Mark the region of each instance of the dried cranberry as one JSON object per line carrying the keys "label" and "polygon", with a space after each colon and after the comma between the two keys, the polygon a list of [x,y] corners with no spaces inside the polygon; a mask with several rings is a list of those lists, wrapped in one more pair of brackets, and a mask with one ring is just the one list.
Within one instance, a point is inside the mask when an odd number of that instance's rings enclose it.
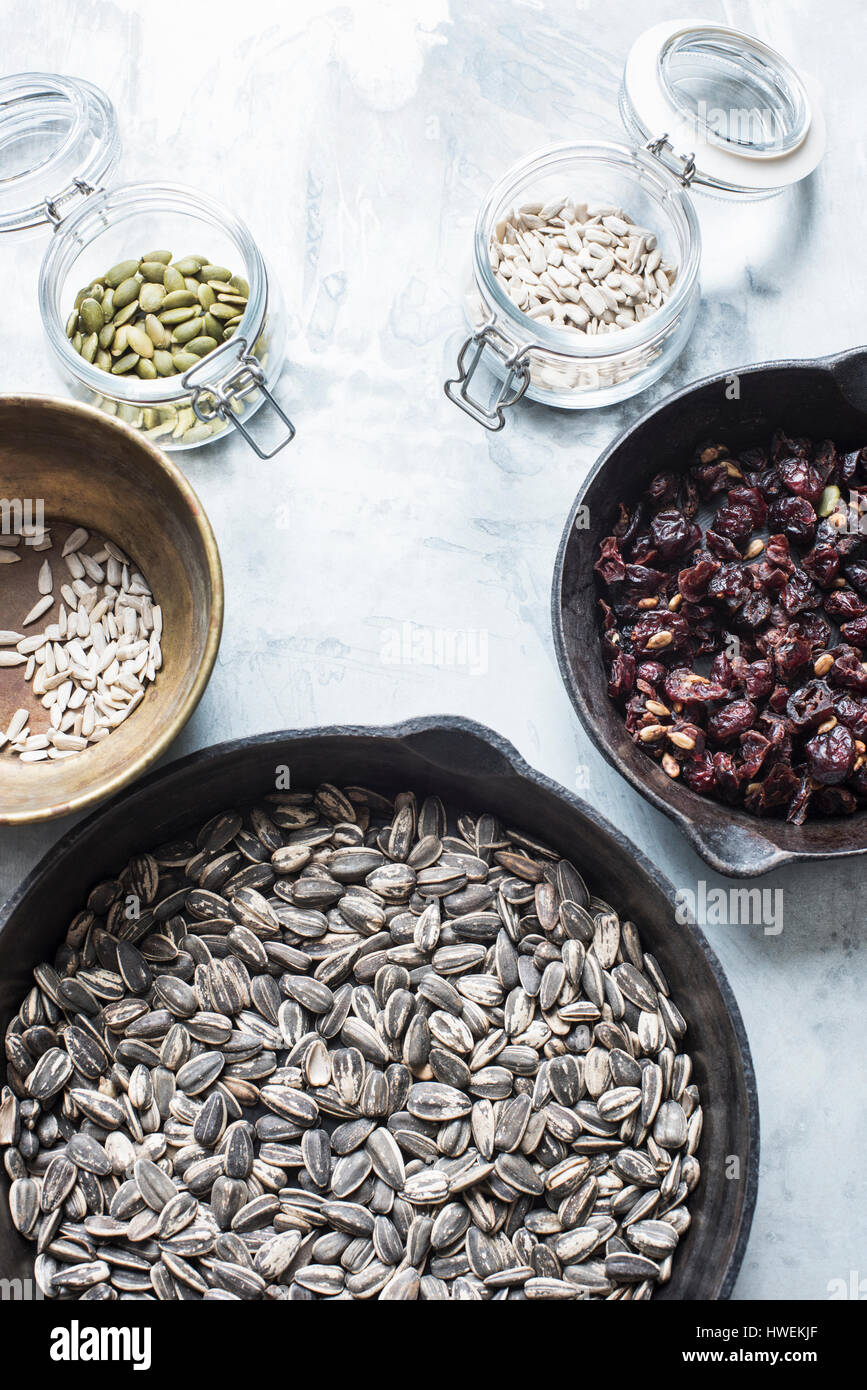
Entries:
{"label": "dried cranberry", "polygon": [[637,684],[645,683],[655,691],[661,688],[667,673],[667,669],[661,662],[642,662],[638,667],[636,672]]}
{"label": "dried cranberry", "polygon": [[741,699],[732,701],[709,714],[707,722],[707,734],[709,738],[718,743],[728,742],[751,728],[756,718],[756,708],[749,700]]}
{"label": "dried cranberry", "polygon": [[867,647],[867,617],[863,616],[850,622],[843,623],[840,628],[841,634],[847,642],[859,647]]}
{"label": "dried cranberry", "polygon": [[859,462],[863,455],[863,450],[857,450],[838,457],[835,476],[835,483],[843,489],[858,476]]}
{"label": "dried cranberry", "polygon": [[824,489],[824,480],[820,473],[802,459],[789,458],[781,461],[779,465],[780,475],[787,490],[796,496],[801,497],[813,504],[818,503]]}
{"label": "dried cranberry", "polygon": [[805,774],[801,778],[799,783],[789,803],[786,817],[788,822],[799,825],[805,821],[813,799],[816,789],[809,775]]}
{"label": "dried cranberry", "polygon": [[810,774],[815,781],[823,785],[836,785],[845,781],[852,771],[856,757],[855,741],[850,728],[838,723],[834,728],[825,733],[818,733],[807,744],[805,750]]}
{"label": "dried cranberry", "polygon": [[770,740],[756,730],[749,730],[740,738],[741,752],[744,760],[740,769],[742,780],[752,781],[756,778],[772,748]]}
{"label": "dried cranberry", "polygon": [[747,790],[745,797],[745,806],[759,816],[774,809],[788,804],[799,788],[799,780],[791,768],[779,762],[773,766],[762,781],[751,785]]}
{"label": "dried cranberry", "polygon": [[705,751],[698,755],[693,755],[683,760],[682,765],[682,772],[683,780],[690,789],[701,794],[709,795],[715,790],[716,778],[713,759],[709,753]]}
{"label": "dried cranberry", "polygon": [[739,680],[748,698],[755,700],[764,700],[771,692],[774,685],[773,668],[770,660],[762,659],[748,663],[744,663],[745,668],[742,673],[738,672]]}
{"label": "dried cranberry", "polygon": [[593,568],[607,585],[621,581],[625,578],[626,570],[625,563],[620,552],[619,542],[615,536],[611,536],[602,541],[600,552],[600,556]]}
{"label": "dried cranberry", "polygon": [[794,456],[806,459],[810,454],[810,441],[805,438],[788,436],[784,430],[779,429],[774,432],[771,441],[770,456],[776,462],[783,458]]}
{"label": "dried cranberry", "polygon": [[792,570],[780,568],[771,564],[766,558],[757,564],[749,567],[750,571],[754,576],[756,582],[767,594],[774,594],[784,589],[788,581],[789,575]]}
{"label": "dried cranberry", "polygon": [[787,583],[780,596],[781,604],[787,615],[793,617],[805,610],[816,607],[821,601],[819,593],[807,575],[801,570],[796,570]]}
{"label": "dried cranberry", "polygon": [[740,561],[741,553],[733,541],[726,536],[720,535],[711,529],[707,531],[705,538],[707,545],[714,555],[723,560]]}
{"label": "dried cranberry", "polygon": [[716,534],[724,536],[735,542],[746,540],[751,534],[754,528],[754,521],[751,511],[745,506],[733,505],[730,500],[728,504],[718,509],[713,521],[713,529]]}
{"label": "dried cranberry", "polygon": [[839,621],[850,621],[862,617],[867,611],[867,601],[850,589],[836,590],[826,596],[824,600],[824,610],[830,617]]}
{"label": "dried cranberry", "polygon": [[707,586],[707,597],[724,604],[730,612],[734,612],[747,598],[750,592],[746,576],[742,567],[736,564],[726,564],[718,567],[716,572],[711,577]]}
{"label": "dried cranberry", "polygon": [[649,596],[656,594],[665,587],[667,580],[666,572],[647,566],[629,563],[626,567],[625,580],[625,589],[631,595]]}
{"label": "dried cranberry", "polygon": [[811,652],[822,651],[828,646],[831,635],[831,628],[829,623],[817,613],[806,612],[800,615],[799,624],[802,634],[811,647]]}
{"label": "dried cranberry", "polygon": [[692,478],[685,476],[683,480],[681,504],[681,509],[686,517],[691,521],[695,516],[699,508],[700,501],[696,485]]}
{"label": "dried cranberry", "polygon": [[867,596],[867,564],[863,561],[856,561],[846,567],[845,574],[850,584],[857,592],[863,596]]}
{"label": "dried cranberry", "polygon": [[737,611],[733,617],[732,622],[738,631],[756,632],[767,622],[771,612],[771,605],[769,599],[762,593],[752,593]]}
{"label": "dried cranberry", "polygon": [[608,694],[613,699],[620,699],[628,697],[634,688],[636,663],[634,657],[627,653],[622,653],[613,660],[609,671]]}
{"label": "dried cranberry", "polygon": [[804,637],[796,625],[793,625],[779,644],[774,648],[773,655],[775,670],[779,679],[789,684],[796,673],[811,659],[811,645]]}
{"label": "dried cranberry", "polygon": [[790,575],[794,572],[795,566],[790,556],[789,538],[783,534],[773,534],[769,537],[765,550],[765,556],[768,563],[775,568],[783,570],[786,574]]}
{"label": "dried cranberry", "polygon": [[728,493],[728,504],[740,507],[745,507],[750,513],[755,527],[763,526],[767,517],[767,504],[757,487],[742,485],[731,488]]}
{"label": "dried cranberry", "polygon": [[775,464],[758,473],[754,480],[754,484],[758,489],[763,497],[769,502],[783,494],[784,488],[782,478]]}
{"label": "dried cranberry", "polygon": [[797,732],[811,732],[827,719],[833,711],[833,695],[826,681],[820,679],[813,679],[790,695],[786,707],[786,715]]}
{"label": "dried cranberry", "polygon": [[[666,611],[660,612],[651,611],[638,620],[632,630],[631,639],[634,651],[640,655],[653,656],[674,651],[688,643],[690,634],[686,621],[679,614]],[[657,640],[666,632],[670,634],[670,640],[666,643]]]}
{"label": "dried cranberry", "polygon": [[822,588],[830,588],[839,574],[839,555],[836,549],[830,545],[817,546],[803,557],[801,563],[807,574]]}
{"label": "dried cranberry", "polygon": [[711,665],[710,674],[712,681],[716,682],[727,690],[731,688],[734,682],[732,663],[726,654],[722,652],[716,655]]}
{"label": "dried cranberry", "polygon": [[788,496],[774,500],[769,509],[768,522],[769,527],[784,534],[791,542],[800,546],[804,546],[812,543],[817,523],[817,518],[813,506],[804,497]]}
{"label": "dried cranberry", "polygon": [[653,507],[657,508],[672,504],[677,498],[679,483],[677,474],[670,471],[665,471],[657,474],[651,479],[646,489],[646,497]]}
{"label": "dried cranberry", "polygon": [[639,531],[643,515],[643,508],[641,503],[633,509],[630,514],[621,502],[619,509],[619,519],[614,528],[614,534],[621,542],[624,549],[629,547]]}
{"label": "dried cranberry", "polygon": [[682,554],[687,547],[691,533],[691,525],[679,510],[669,509],[658,512],[651,523],[650,530],[654,545],[664,560],[670,560]]}
{"label": "dried cranberry", "polygon": [[840,723],[845,725],[851,729],[856,739],[867,742],[867,701],[856,699],[847,693],[835,695],[833,703],[833,711]]}
{"label": "dried cranberry", "polygon": [[687,602],[698,602],[706,595],[710,581],[720,568],[719,562],[712,560],[699,560],[691,567],[680,571],[678,575],[678,588]]}
{"label": "dried cranberry", "polygon": [[732,755],[721,751],[715,753],[713,759],[718,794],[724,800],[731,803],[739,802],[741,793],[740,782]]}
{"label": "dried cranberry", "polygon": [[710,679],[699,675],[687,667],[672,669],[667,675],[665,681],[665,690],[667,699],[685,704],[699,704],[723,699],[728,693],[725,687]]}

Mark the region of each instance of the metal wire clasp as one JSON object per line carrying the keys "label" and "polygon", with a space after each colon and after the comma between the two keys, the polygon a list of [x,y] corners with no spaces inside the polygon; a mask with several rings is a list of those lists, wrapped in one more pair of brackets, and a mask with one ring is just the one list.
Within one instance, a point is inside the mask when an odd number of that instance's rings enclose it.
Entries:
{"label": "metal wire clasp", "polygon": [[[495,327],[492,319],[463,342],[458,357],[458,376],[445,382],[444,391],[449,399],[471,417],[490,431],[502,430],[505,421],[503,411],[518,401],[527,389],[530,381],[530,364],[528,354],[531,344],[525,344],[512,351],[509,343]],[[487,348],[505,366],[506,372],[496,397],[487,405],[469,395],[469,386]]]}
{"label": "metal wire clasp", "polygon": [[661,137],[647,141],[644,148],[659,159],[667,168],[678,176],[684,187],[690,187],[696,174],[695,156],[693,152],[686,156],[676,154],[666,132]]}
{"label": "metal wire clasp", "polygon": [[[261,364],[249,350],[246,338],[236,336],[226,341],[182,376],[182,385],[191,392],[193,410],[199,420],[207,424],[219,417],[236,428],[259,457],[264,460],[272,458],[295,437],[296,429],[267,386]],[[271,451],[263,450],[233,407],[258,389],[286,427],[286,433]],[[215,358],[225,351],[237,353],[237,364],[216,384],[197,382],[196,376],[212,369]]]}
{"label": "metal wire clasp", "polygon": [[77,192],[85,197],[97,192],[103,192],[102,188],[97,189],[84,180],[76,177],[72,181],[72,186],[63,194],[53,199],[47,197],[43,200],[47,216],[53,227],[57,228],[61,223],[63,215],[59,209],[59,204],[67,201]]}

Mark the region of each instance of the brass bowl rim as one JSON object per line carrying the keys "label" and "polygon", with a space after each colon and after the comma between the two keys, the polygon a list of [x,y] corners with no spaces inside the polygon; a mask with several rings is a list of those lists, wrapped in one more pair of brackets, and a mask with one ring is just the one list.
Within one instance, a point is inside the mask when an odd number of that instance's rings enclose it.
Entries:
{"label": "brass bowl rim", "polygon": [[0,408],[42,409],[60,416],[71,414],[90,419],[95,429],[106,429],[125,436],[148,456],[155,469],[164,474],[178,495],[178,500],[198,535],[204,551],[212,598],[203,655],[194,681],[178,710],[146,751],[122,770],[102,778],[86,791],[62,801],[25,811],[5,812],[0,806],[0,826],[32,824],[68,815],[105,800],[136,780],[162,756],[186,724],[200,702],[211,676],[221,641],[224,612],[224,582],[219,550],[210,521],[196,493],[185,476],[163,451],[131,426],[88,404],[63,398],[32,393],[0,394]]}

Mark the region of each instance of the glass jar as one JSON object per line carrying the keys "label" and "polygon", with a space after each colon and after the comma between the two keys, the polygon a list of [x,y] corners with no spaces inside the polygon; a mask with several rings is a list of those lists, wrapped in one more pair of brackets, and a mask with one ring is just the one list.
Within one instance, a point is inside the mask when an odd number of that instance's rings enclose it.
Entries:
{"label": "glass jar", "polygon": [[[771,196],[814,170],[824,150],[824,127],[807,79],[800,78],[782,57],[748,35],[709,24],[673,24],[670,20],[647,31],[634,44],[626,63],[620,97],[621,118],[635,144],[575,142],[539,151],[508,171],[489,192],[475,220],[470,281],[464,305],[470,332],[459,353],[457,375],[444,384],[447,396],[490,431],[503,428],[505,409],[523,397],[568,410],[607,406],[637,394],[665,373],[685,347],[698,311],[701,233],[690,189],[746,200]],[[496,277],[491,266],[491,244],[498,222],[511,211],[529,203],[546,204],[565,197],[596,207],[620,209],[655,236],[664,260],[677,267],[671,292],[654,312],[627,327],[597,335],[535,319],[518,308]],[[488,370],[498,384],[488,399],[472,381]]]}
{"label": "glass jar", "polygon": [[[115,114],[108,98],[88,83],[46,74],[25,74],[0,80],[0,232],[19,232],[49,225],[54,231],[39,272],[39,307],[49,345],[75,396],[120,418],[170,450],[195,448],[235,427],[261,458],[271,457],[294,437],[295,428],[273,395],[285,358],[286,321],[280,292],[248,228],[206,193],[172,184],[109,185],[119,151]],[[89,362],[76,351],[65,330],[78,293],[119,262],[149,248],[166,246],[181,256],[203,253],[244,277],[250,287],[247,303],[233,333],[182,374],[145,380],[134,374],[117,375]],[[266,451],[250,429],[251,418],[265,404],[276,415],[279,439]]]}

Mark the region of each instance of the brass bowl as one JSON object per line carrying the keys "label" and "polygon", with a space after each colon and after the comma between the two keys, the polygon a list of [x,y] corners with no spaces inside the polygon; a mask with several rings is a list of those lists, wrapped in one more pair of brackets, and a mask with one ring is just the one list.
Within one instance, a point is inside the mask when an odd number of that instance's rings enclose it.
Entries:
{"label": "brass bowl", "polygon": [[[13,504],[44,506],[45,522],[81,525],[120,545],[146,577],[164,614],[163,667],[136,711],[106,739],[70,759],[26,764],[0,750],[0,824],[23,824],[65,815],[101,801],[137,778],[163,754],[193,713],[210,678],[219,646],[223,619],[223,583],[219,553],[210,524],[188,481],[160,449],[126,425],[89,406],[54,398],[31,396],[0,396],[0,490],[5,510],[0,526],[14,515]],[[3,566],[0,576],[0,628],[8,626],[9,608],[35,603],[34,564],[46,557],[31,550],[22,563]],[[39,705],[18,668],[0,669],[0,727],[6,728],[14,709]]]}

